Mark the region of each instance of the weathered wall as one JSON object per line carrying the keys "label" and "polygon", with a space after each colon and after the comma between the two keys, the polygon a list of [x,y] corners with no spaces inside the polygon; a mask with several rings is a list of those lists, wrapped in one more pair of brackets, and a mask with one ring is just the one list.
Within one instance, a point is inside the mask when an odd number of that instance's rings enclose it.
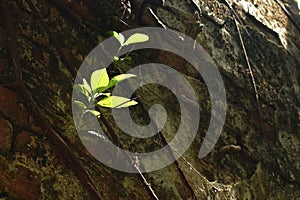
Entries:
{"label": "weathered wall", "polygon": [[[295,7],[295,2],[289,2],[283,5],[290,11],[290,18],[276,1],[251,2],[243,1],[237,1],[233,4],[236,11],[241,18],[250,35],[239,25],[258,91],[261,116],[259,116],[255,100],[255,93],[235,23],[229,8],[225,5],[212,1],[192,1],[184,7],[180,1],[165,1],[165,8],[148,5],[144,12],[146,17],[142,18],[146,24],[154,24],[154,19],[148,16],[151,8],[163,24],[173,29],[181,31],[193,37],[209,52],[221,71],[225,82],[229,104],[228,109],[227,122],[220,140],[214,152],[202,161],[195,159],[200,143],[188,155],[188,159],[194,167],[210,180],[222,183],[232,188],[224,192],[229,197],[240,199],[293,199],[299,196],[299,165],[299,147],[299,74],[297,69],[299,65],[299,24],[299,17],[291,12]],[[193,175],[190,174],[186,176],[195,191],[201,188],[199,183],[192,179]],[[213,194],[224,200],[221,191]],[[188,66],[181,65],[184,73]],[[187,74],[192,77],[197,77],[197,74]],[[202,29],[196,37],[194,33]],[[200,11],[201,17],[194,13]],[[194,19],[191,22],[185,19]],[[260,117],[263,122],[260,126]],[[201,128],[205,130],[205,125]]]}
{"label": "weathered wall", "polygon": [[[147,26],[165,26],[185,33],[196,39],[209,53],[217,65],[223,77],[227,93],[228,111],[225,125],[221,136],[214,150],[204,159],[198,159],[197,155],[207,128],[210,116],[210,104],[205,84],[188,64],[168,53],[152,51],[134,54],[136,59],[134,64],[156,61],[170,65],[182,72],[194,87],[198,96],[201,109],[201,118],[199,133],[191,147],[176,163],[161,170],[144,175],[160,199],[297,199],[300,195],[299,118],[300,94],[299,87],[300,43],[299,28],[283,10],[275,0],[259,1],[235,1],[234,7],[250,34],[239,24],[258,91],[260,115],[258,111],[254,90],[234,19],[228,7],[217,1],[163,1],[149,1],[145,3],[133,0],[129,6],[119,1],[87,1],[81,4],[75,1],[58,1],[50,0],[37,2],[25,1],[7,2],[13,11],[10,18],[4,11],[6,7],[1,4],[0,60],[1,85],[0,90],[0,199],[95,199],[95,195],[87,182],[92,180],[102,199],[149,199],[154,198],[139,175],[126,174],[109,169],[89,156],[80,142],[73,127],[70,102],[73,77],[85,56],[95,45],[106,37],[105,33],[110,30],[122,31],[130,28],[119,20],[121,18],[132,27]],[[176,108],[176,99],[165,102],[166,97],[172,95],[153,86],[140,91],[139,93],[146,109],[152,102],[161,102],[170,112],[170,119],[161,134],[169,141],[178,124],[178,112]],[[144,141],[129,139],[121,134],[114,124],[108,111],[104,116],[113,131],[125,147],[141,150],[157,148],[164,144],[160,137]],[[288,0],[284,5],[291,13],[292,18],[299,24],[299,15],[294,2]],[[139,122],[144,124],[148,116],[142,105],[132,110],[143,118],[135,118]],[[18,72],[22,71],[25,90],[18,81]],[[17,49],[10,41],[15,39],[12,34],[16,36]],[[128,11],[122,18],[124,7]],[[73,156],[81,162],[73,162]],[[130,65],[118,70],[126,70]],[[67,148],[71,147],[71,156]],[[15,61],[18,56],[21,62]],[[60,137],[67,143],[61,142]]]}

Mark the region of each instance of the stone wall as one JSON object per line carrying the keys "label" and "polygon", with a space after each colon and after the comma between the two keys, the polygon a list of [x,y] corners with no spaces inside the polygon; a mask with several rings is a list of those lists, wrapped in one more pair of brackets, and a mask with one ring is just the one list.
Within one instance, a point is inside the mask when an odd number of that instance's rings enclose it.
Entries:
{"label": "stone wall", "polygon": [[[140,174],[129,174],[115,171],[98,162],[85,150],[78,137],[73,124],[71,109],[71,95],[74,78],[81,63],[90,50],[107,37],[106,32],[110,30],[123,31],[134,27],[155,26],[173,29],[184,33],[196,39],[210,55],[221,73],[225,84],[228,107],[226,122],[219,140],[211,153],[201,160],[197,157],[211,117],[209,95],[203,79],[193,69],[190,64],[173,54],[156,50],[138,51],[132,54],[134,61],[115,70],[122,73],[136,65],[153,61],[170,65],[182,73],[194,88],[199,99],[201,114],[198,133],[195,140],[187,152],[173,164],[165,168],[144,175],[159,199],[297,199],[300,195],[300,159],[299,154],[300,140],[299,133],[300,106],[299,75],[300,57],[299,16],[295,1],[259,0],[228,1],[235,11],[236,17],[225,2],[205,0],[175,1],[141,1],[137,0],[112,2],[108,1],[89,0],[84,2],[46,0],[37,2],[28,0],[22,1],[9,1],[1,3],[0,44],[0,164],[0,199],[150,199],[154,196]],[[160,87],[150,86],[138,91],[142,103],[132,110],[135,121],[141,124],[147,124],[149,117],[146,110],[154,102],[161,103],[169,111],[168,122],[161,135],[144,141],[127,137],[115,126],[110,112],[105,110],[101,124],[115,134],[123,147],[138,151],[147,151],[159,148],[174,136],[180,119],[175,98]],[[246,52],[243,49],[238,30],[241,34]],[[12,10],[11,14],[4,10]]]}

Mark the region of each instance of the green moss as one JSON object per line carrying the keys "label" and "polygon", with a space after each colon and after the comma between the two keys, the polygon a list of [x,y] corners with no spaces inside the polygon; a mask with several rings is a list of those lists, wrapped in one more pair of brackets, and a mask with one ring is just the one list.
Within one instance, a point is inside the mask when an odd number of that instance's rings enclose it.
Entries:
{"label": "green moss", "polygon": [[37,197],[40,199],[87,199],[87,193],[83,190],[82,186],[76,176],[71,172],[66,169],[61,165],[56,163],[56,159],[51,151],[50,147],[47,143],[41,144],[42,141],[37,139],[36,137],[32,137],[32,142],[27,146],[30,148],[41,148],[45,150],[44,154],[40,156],[35,159],[28,157],[22,153],[16,153],[14,156],[12,161],[7,164],[8,174],[18,173],[20,167],[27,169],[33,173],[35,177],[39,179],[41,183],[40,186],[40,196]]}

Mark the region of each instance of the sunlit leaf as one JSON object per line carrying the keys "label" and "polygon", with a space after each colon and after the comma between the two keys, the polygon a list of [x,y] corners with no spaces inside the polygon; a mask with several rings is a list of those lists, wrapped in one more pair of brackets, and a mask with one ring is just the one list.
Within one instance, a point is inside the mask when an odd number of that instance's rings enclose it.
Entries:
{"label": "sunlit leaf", "polygon": [[121,44],[121,41],[119,35],[116,31],[109,31],[109,34],[116,38]]}
{"label": "sunlit leaf", "polygon": [[109,79],[106,69],[99,69],[101,70],[97,70],[92,73],[90,83],[91,81],[91,85],[92,91],[95,91],[101,88],[103,88],[107,86],[109,82]]}
{"label": "sunlit leaf", "polygon": [[124,46],[127,45],[137,43],[145,42],[149,40],[149,37],[147,35],[139,33],[134,33],[136,34],[131,35],[124,44]]}
{"label": "sunlit leaf", "polygon": [[104,88],[103,87],[103,91],[104,91],[114,86],[118,83],[124,80],[129,78],[136,77],[136,75],[132,74],[120,74],[122,75],[118,75],[114,77],[110,80],[108,85]]}
{"label": "sunlit leaf", "polygon": [[114,56],[114,62],[116,62],[120,60],[120,58],[116,56]]}
{"label": "sunlit leaf", "polygon": [[130,61],[128,62],[132,61],[132,57],[126,56],[128,57],[121,58],[120,57],[118,61]]}
{"label": "sunlit leaf", "polygon": [[120,33],[115,32],[117,31],[112,31],[111,33],[113,37],[114,37],[118,40],[122,47],[122,45],[123,45],[125,40],[124,36]]}
{"label": "sunlit leaf", "polygon": [[87,106],[82,102],[80,101],[74,100],[74,103],[84,110],[86,110]]}
{"label": "sunlit leaf", "polygon": [[128,56],[127,57],[121,58],[118,60],[125,61],[132,61],[132,57]]}
{"label": "sunlit leaf", "polygon": [[89,94],[91,94],[91,88],[87,82],[86,79],[83,78],[83,86],[88,93]]}
{"label": "sunlit leaf", "polygon": [[106,97],[98,102],[97,105],[99,106],[111,108],[119,108],[132,106],[137,104],[138,102],[135,101],[124,97],[114,96],[109,96],[111,97]]}
{"label": "sunlit leaf", "polygon": [[96,110],[88,110],[85,112],[89,112],[98,118],[100,117],[100,112]]}
{"label": "sunlit leaf", "polygon": [[107,97],[112,95],[110,94],[112,93],[101,93],[102,96],[107,96]]}
{"label": "sunlit leaf", "polygon": [[123,46],[125,41],[125,38],[123,34],[119,33],[118,36],[119,34],[120,42],[121,46]]}
{"label": "sunlit leaf", "polygon": [[111,95],[111,93],[97,93],[99,92],[95,93],[94,98],[95,99],[100,96],[107,96],[107,97]]}
{"label": "sunlit leaf", "polygon": [[112,78],[109,82],[108,86],[112,87],[113,86],[122,81],[133,77],[136,77],[136,75],[132,74],[122,74],[118,75]]}
{"label": "sunlit leaf", "polygon": [[74,89],[86,96],[88,97],[89,95],[87,91],[83,85],[81,84],[75,84],[74,87]]}

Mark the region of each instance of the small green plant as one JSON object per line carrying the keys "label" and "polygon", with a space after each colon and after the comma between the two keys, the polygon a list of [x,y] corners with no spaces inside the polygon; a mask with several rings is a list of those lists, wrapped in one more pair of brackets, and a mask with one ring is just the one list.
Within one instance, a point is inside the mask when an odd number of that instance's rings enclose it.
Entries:
{"label": "small green plant", "polygon": [[[132,74],[121,74],[109,79],[106,68],[97,70],[92,73],[90,78],[90,82],[89,84],[85,78],[83,78],[82,84],[78,84],[74,85],[74,89],[86,97],[86,101],[73,100],[78,107],[82,109],[81,119],[86,113],[90,113],[97,117],[100,117],[100,112],[97,110],[95,110],[95,106],[111,108],[119,108],[132,106],[137,104],[137,102],[131,99],[123,97],[117,96],[112,96],[110,92],[106,91],[125,79],[131,78],[136,76]],[[119,58],[118,56],[121,49],[125,46],[147,41],[150,39],[146,34],[136,33],[130,36],[126,41],[123,35],[112,30],[111,34],[120,42],[120,47],[118,51],[117,56],[114,56],[114,61],[115,63],[126,59],[131,61],[131,57]]]}
{"label": "small green plant", "polygon": [[124,58],[119,58],[118,56],[121,49],[125,46],[138,43],[145,42],[149,40],[149,37],[147,35],[140,33],[136,33],[132,35],[125,41],[125,38],[123,34],[112,31],[110,34],[116,38],[119,42],[120,43],[120,47],[118,51],[116,56],[114,56],[114,61],[116,62],[124,60],[131,61],[132,59],[132,58],[127,56]]}
{"label": "small green plant", "polygon": [[[93,109],[96,105],[101,107],[116,108],[126,107],[137,104],[137,102],[133,100],[123,97],[115,96],[111,96],[111,93],[105,92],[105,91],[114,86],[121,81],[136,76],[132,74],[124,74],[118,75],[114,77],[110,80],[109,79],[106,69],[101,69],[93,72],[90,78],[90,85],[84,78],[82,84],[77,84],[73,87],[87,98],[87,104],[81,101],[75,100],[74,103],[84,110],[83,114],[89,112],[94,115],[98,117],[101,113],[98,111]],[[97,103],[97,99],[101,99],[98,101]]]}

